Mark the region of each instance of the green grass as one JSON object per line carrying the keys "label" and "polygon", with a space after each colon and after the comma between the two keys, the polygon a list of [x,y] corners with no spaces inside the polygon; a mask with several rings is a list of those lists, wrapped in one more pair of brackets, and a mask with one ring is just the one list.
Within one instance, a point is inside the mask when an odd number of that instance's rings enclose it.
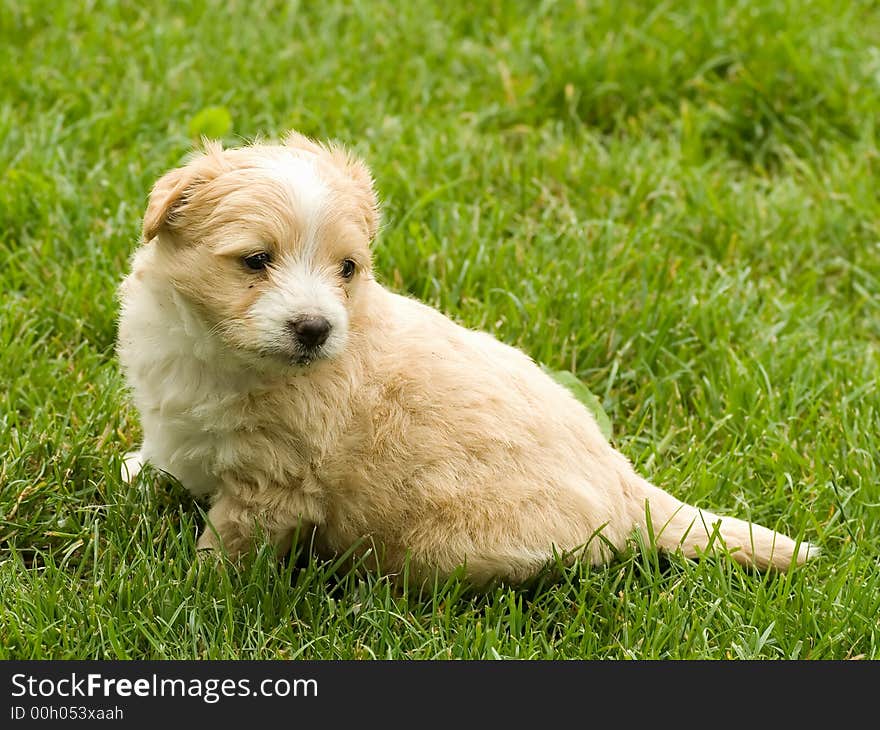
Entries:
{"label": "green grass", "polygon": [[[196,2],[172,9],[135,3],[46,3],[0,0],[0,125],[0,658],[796,658],[809,659],[880,658],[880,473],[876,435],[880,429],[880,285],[877,123],[880,97],[880,9],[875,2],[786,2],[485,2],[476,10],[450,2]],[[154,476],[131,488],[117,478],[120,456],[141,437],[114,355],[117,283],[125,272],[152,181],[187,154],[202,109],[229,110],[228,144],[296,129],[349,144],[370,162],[384,203],[384,225],[375,249],[377,270],[390,288],[418,296],[469,326],[486,329],[554,369],[570,369],[599,397],[614,426],[614,442],[651,479],[691,502],[768,524],[821,544],[825,553],[807,567],[782,575],[758,575],[721,558],[692,561],[633,550],[603,570],[576,566],[531,587],[474,593],[456,579],[420,592],[400,592],[383,576],[356,574],[308,556],[279,563],[263,552],[224,572],[194,562],[194,541],[203,515],[181,487]]]}

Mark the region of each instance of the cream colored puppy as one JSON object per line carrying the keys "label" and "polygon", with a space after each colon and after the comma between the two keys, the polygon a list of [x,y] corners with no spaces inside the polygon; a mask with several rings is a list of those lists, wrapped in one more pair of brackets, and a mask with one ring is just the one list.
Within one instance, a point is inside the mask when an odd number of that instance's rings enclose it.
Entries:
{"label": "cream colored puppy", "polygon": [[285,550],[292,535],[312,533],[319,549],[333,555],[358,544],[375,546],[376,561],[385,572],[399,573],[408,559],[411,578],[450,573],[462,564],[472,581],[529,579],[557,554],[603,564],[638,531],[663,548],[695,556],[719,538],[740,563],[784,569],[816,550],[764,527],[694,508],[644,480],[601,434],[591,414],[526,355],[484,333],[462,328],[434,309],[384,289],[372,274],[370,246],[378,227],[377,201],[368,169],[342,149],[318,144],[293,132],[282,145],[260,144],[226,150],[214,145],[155,183],[144,219],[143,242],[120,289],[119,355],[145,435],[140,451],[126,457],[126,475],[133,477],[145,461],[175,476],[196,496],[209,496],[212,504],[199,548],[223,548],[233,557],[249,549],[260,533]]}

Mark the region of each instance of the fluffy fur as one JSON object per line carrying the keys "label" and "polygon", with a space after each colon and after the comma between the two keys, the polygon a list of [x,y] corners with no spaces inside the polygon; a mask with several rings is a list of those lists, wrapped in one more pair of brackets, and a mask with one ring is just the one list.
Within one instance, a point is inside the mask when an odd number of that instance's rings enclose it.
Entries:
{"label": "fluffy fur", "polygon": [[[318,549],[330,555],[366,544],[383,571],[419,577],[451,573],[462,565],[473,582],[527,580],[557,554],[603,564],[638,531],[661,548],[695,556],[720,541],[743,564],[783,569],[814,554],[815,548],[758,525],[696,509],[646,481],[602,436],[590,412],[521,352],[481,332],[465,329],[430,307],[386,290],[372,276],[370,249],[379,222],[372,178],[364,164],[339,147],[320,145],[293,132],[282,144],[259,143],[227,151],[214,144],[155,183],[144,219],[143,241],[120,288],[119,357],[144,429],[143,447],[126,458],[126,477],[133,478],[145,461],[173,475],[195,495],[209,497],[212,505],[198,547],[241,555],[261,533],[285,551],[293,534],[312,534]],[[321,323],[311,343],[299,336],[302,321]]]}

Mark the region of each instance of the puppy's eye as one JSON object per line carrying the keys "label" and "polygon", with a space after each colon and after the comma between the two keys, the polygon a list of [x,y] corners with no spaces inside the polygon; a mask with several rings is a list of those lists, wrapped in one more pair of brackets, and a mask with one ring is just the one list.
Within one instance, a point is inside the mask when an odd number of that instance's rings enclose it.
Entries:
{"label": "puppy's eye", "polygon": [[345,279],[351,279],[355,272],[356,268],[355,262],[351,259],[346,259],[342,262],[340,274]]}
{"label": "puppy's eye", "polygon": [[260,252],[244,257],[242,260],[246,267],[254,271],[259,271],[265,269],[271,262],[271,257],[269,253],[265,252]]}

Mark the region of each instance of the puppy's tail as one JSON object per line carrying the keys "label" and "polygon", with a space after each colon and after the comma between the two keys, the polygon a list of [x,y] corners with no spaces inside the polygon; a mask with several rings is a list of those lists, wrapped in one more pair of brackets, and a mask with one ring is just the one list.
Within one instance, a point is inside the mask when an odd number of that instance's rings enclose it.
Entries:
{"label": "puppy's tail", "polygon": [[634,507],[640,514],[633,514],[636,523],[642,527],[658,548],[669,551],[679,551],[687,557],[694,557],[722,544],[738,563],[755,567],[761,570],[773,569],[785,571],[792,563],[799,565],[819,554],[819,548],[809,543],[796,541],[785,535],[763,526],[732,517],[720,516],[685,503],[639,477],[635,491],[641,495],[641,500],[634,500]]}

